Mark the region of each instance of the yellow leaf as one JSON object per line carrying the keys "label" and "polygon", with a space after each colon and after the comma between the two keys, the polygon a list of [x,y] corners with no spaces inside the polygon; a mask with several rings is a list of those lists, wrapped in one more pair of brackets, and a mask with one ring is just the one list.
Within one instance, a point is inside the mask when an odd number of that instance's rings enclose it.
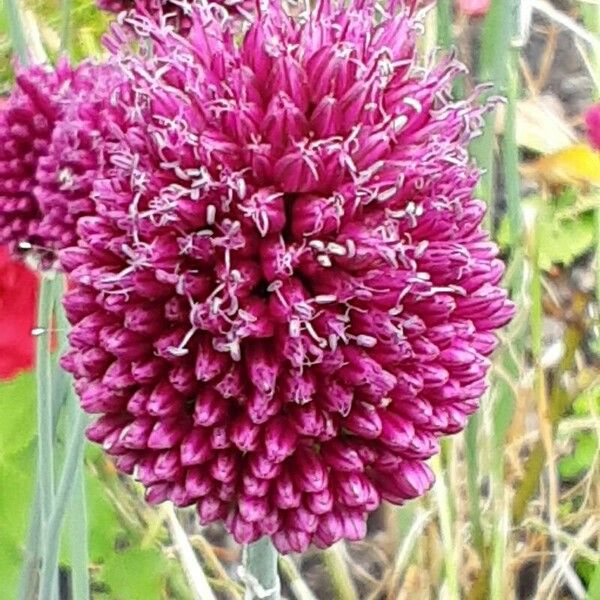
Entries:
{"label": "yellow leaf", "polygon": [[600,154],[587,145],[579,144],[540,158],[534,162],[524,165],[522,169],[524,175],[550,187],[557,187],[568,186],[580,188],[586,188],[590,186],[600,186]]}

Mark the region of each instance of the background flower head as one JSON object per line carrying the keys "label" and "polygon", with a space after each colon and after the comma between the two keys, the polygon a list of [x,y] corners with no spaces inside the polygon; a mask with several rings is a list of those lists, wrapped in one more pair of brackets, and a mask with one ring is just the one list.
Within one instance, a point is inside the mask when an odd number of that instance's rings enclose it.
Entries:
{"label": "background flower head", "polygon": [[0,111],[0,243],[7,244],[15,254],[30,252],[40,260],[43,268],[54,265],[56,251],[66,244],[74,242],[75,217],[85,211],[81,203],[90,204],[83,196],[88,196],[90,179],[86,174],[98,161],[93,145],[97,140],[93,113],[97,106],[97,94],[107,94],[112,85],[107,67],[98,68],[88,61],[73,69],[66,61],[61,61],[56,68],[37,66],[18,70],[14,90]]}
{"label": "background flower head", "polygon": [[492,331],[508,322],[514,309],[497,285],[504,270],[496,249],[480,226],[485,206],[472,196],[479,173],[468,158],[467,145],[480,129],[484,110],[471,100],[452,101],[449,90],[463,67],[450,58],[425,69],[416,64],[415,43],[419,25],[414,2],[395,2],[382,20],[371,1],[341,7],[324,0],[301,21],[287,15],[276,1],[269,4],[238,43],[231,30],[209,10],[196,7],[187,40],[138,16],[129,23],[153,38],[153,52],[119,57],[130,84],[113,97],[113,125],[106,143],[107,169],[94,185],[95,215],[79,219],[79,244],[61,255],[74,286],[64,303],[73,327],[70,339],[73,350],[62,362],[74,374],[84,410],[102,415],[88,433],[116,458],[118,466],[143,481],[150,501],[172,500],[179,505],[196,504],[202,523],[223,519],[237,541],[247,543],[269,534],[281,552],[302,551],[312,542],[323,548],[342,538],[361,539],[366,533],[366,516],[385,499],[398,505],[425,492],[434,480],[425,460],[438,451],[438,437],[461,430],[485,389],[486,358],[496,345]]}

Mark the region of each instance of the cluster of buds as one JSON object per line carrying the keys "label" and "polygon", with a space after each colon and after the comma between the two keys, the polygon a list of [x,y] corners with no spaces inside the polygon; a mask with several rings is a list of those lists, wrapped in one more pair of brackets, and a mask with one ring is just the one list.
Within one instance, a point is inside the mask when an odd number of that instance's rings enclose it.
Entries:
{"label": "cluster of buds", "polygon": [[73,374],[83,409],[98,416],[87,435],[112,456],[120,469],[142,481],[149,502],[173,501],[178,506],[194,505],[203,524],[222,520],[237,542],[250,543],[267,534],[282,553],[365,537],[367,517],[385,500],[399,505],[428,491],[434,480],[426,461],[439,450],[439,437],[461,431],[485,390],[489,356],[497,343],[493,332],[511,319],[514,308],[499,285],[504,267],[482,224],[486,206],[473,196],[479,173],[466,151],[490,107],[472,98],[455,101],[450,90],[465,68],[451,56],[427,67],[419,64],[416,50],[422,17],[418,0],[336,2],[324,0],[292,17],[277,0],[267,0],[240,26],[212,4],[175,3],[185,13],[185,29],[170,26],[160,3],[123,12],[106,43],[112,54],[108,65],[46,75],[46,104],[32,86],[19,81],[23,110],[3,111],[0,134],[11,141],[0,158],[0,167],[16,181],[0,200],[3,237],[50,250],[70,279],[64,306],[72,328],[62,366]]}

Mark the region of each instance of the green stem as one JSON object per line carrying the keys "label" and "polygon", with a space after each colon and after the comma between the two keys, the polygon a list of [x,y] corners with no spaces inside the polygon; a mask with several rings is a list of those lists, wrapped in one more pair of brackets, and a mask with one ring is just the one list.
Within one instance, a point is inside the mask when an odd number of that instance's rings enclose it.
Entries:
{"label": "green stem", "polygon": [[20,3],[16,0],[5,0],[5,9],[7,20],[9,24],[10,34],[13,50],[23,65],[27,65],[29,62],[29,55],[27,47],[26,39],[22,23],[18,4]]}
{"label": "green stem", "polygon": [[243,555],[243,562],[245,573],[246,587],[244,600],[280,600],[280,583],[277,566],[278,562],[278,554],[270,539],[265,537],[254,543],[244,546]]}
{"label": "green stem", "polygon": [[458,550],[454,542],[452,509],[444,472],[443,470],[440,456],[437,455],[431,459],[431,465],[436,477],[436,483],[434,489],[438,507],[438,513],[442,542],[444,549],[445,579],[446,597],[450,600],[460,600],[461,597],[458,576],[458,559],[456,554]]}
{"label": "green stem", "polygon": [[480,449],[478,445],[478,434],[481,422],[480,413],[476,413],[470,417],[465,433],[466,457],[468,491],[469,497],[469,507],[470,519],[474,544],[481,557],[483,556],[484,548],[484,544],[483,531],[481,523],[481,517],[479,475],[479,455]]}
{"label": "green stem", "polygon": [[[481,40],[481,57],[478,71],[478,79],[482,82],[492,82],[494,85],[493,94],[504,94],[507,77],[507,68],[514,26],[515,0],[493,0],[492,4],[485,20]],[[479,188],[479,193],[488,205],[487,225],[490,230],[494,222],[495,200],[495,166],[494,161],[495,139],[495,114],[489,114],[486,119],[482,136],[473,143],[473,151],[477,158],[478,165],[484,169]]]}
{"label": "green stem", "polygon": [[68,56],[70,54],[71,40],[71,0],[61,0],[60,4],[61,10],[61,36],[60,51]]}
{"label": "green stem", "polygon": [[67,446],[63,468],[56,496],[56,500],[47,525],[47,534],[44,538],[42,570],[40,580],[39,600],[45,600],[51,597],[51,591],[56,584],[58,567],[58,555],[60,543],[60,532],[64,519],[66,508],[69,504],[73,490],[76,476],[83,457],[84,439],[84,432],[88,421],[83,412],[78,412],[72,428]]}
{"label": "green stem", "polygon": [[437,42],[443,49],[448,50],[451,48],[453,42],[452,27],[452,0],[438,0],[437,5]]}
{"label": "green stem", "polygon": [[[53,367],[50,345],[52,316],[56,294],[56,281],[46,278],[42,278],[39,291],[37,326],[37,342],[36,365],[37,391],[38,463],[38,482],[40,503],[39,507],[40,517],[40,532],[39,536],[40,548],[44,548],[47,542],[47,527],[54,504],[54,494],[55,486],[54,475],[55,471],[52,382]],[[45,598],[53,598],[57,596],[58,591],[56,587],[52,592],[49,591]]]}
{"label": "green stem", "polygon": [[329,575],[331,584],[334,590],[336,600],[358,600],[358,595],[351,577],[347,562],[345,559],[343,542],[339,542],[334,545],[323,552],[323,559]]}

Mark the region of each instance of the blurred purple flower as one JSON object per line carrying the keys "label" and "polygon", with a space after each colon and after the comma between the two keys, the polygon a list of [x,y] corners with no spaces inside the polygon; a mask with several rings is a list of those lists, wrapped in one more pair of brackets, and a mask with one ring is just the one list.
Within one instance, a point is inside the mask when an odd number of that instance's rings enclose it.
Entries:
{"label": "blurred purple flower", "polygon": [[55,251],[77,243],[76,223],[81,216],[91,214],[95,211],[91,195],[93,183],[97,175],[103,168],[104,157],[102,152],[103,140],[109,128],[111,119],[109,102],[110,94],[115,92],[122,79],[121,72],[109,65],[96,65],[84,62],[78,69],[68,96],[63,103],[61,117],[56,124],[47,150],[39,159],[36,174],[35,196],[41,211],[41,218],[37,230],[38,237],[44,241],[45,245]]}
{"label": "blurred purple flower", "polygon": [[[196,0],[96,0],[97,7],[108,12],[117,13],[133,9],[147,16],[154,17],[159,16],[176,25],[176,29],[188,32],[191,25],[191,17]],[[232,15],[240,15],[249,16],[254,8],[254,0],[212,0],[212,4],[221,7]]]}
{"label": "blurred purple flower", "polygon": [[600,151],[600,103],[597,103],[588,109],[585,115],[585,120],[588,138],[591,144],[596,150]]}
{"label": "blurred purple flower", "polygon": [[108,75],[108,68],[85,63],[74,69],[64,60],[54,69],[41,66],[18,69],[14,90],[0,110],[0,244],[8,244],[12,251],[17,254],[31,250],[41,261],[43,267],[53,266],[56,250],[75,242],[75,218],[92,210],[89,194],[92,180],[85,174],[95,165],[97,158],[93,146],[97,141],[93,120],[99,116],[93,114],[97,108],[97,94],[108,95],[112,83]]}
{"label": "blurred purple flower", "polygon": [[39,160],[48,150],[53,129],[62,112],[61,99],[73,76],[73,70],[63,61],[55,70],[40,66],[18,70],[13,91],[7,101],[0,110],[0,244],[8,244],[12,251],[18,251],[20,245],[27,248],[32,245],[45,248],[45,241],[39,237],[37,229],[42,215],[34,193],[36,183],[35,174]]}
{"label": "blurred purple flower", "polygon": [[73,286],[64,303],[73,328],[63,365],[74,374],[83,409],[101,415],[87,434],[146,486],[150,503],[169,499],[181,506],[195,504],[203,524],[223,519],[237,541],[245,544],[268,534],[281,552],[304,551],[311,542],[325,548],[342,538],[357,540],[366,534],[366,518],[384,499],[398,504],[427,492],[434,479],[425,461],[438,451],[438,437],[461,430],[483,394],[489,355],[497,344],[493,331],[509,322],[514,308],[498,285],[504,268],[481,225],[486,207],[472,196],[479,174],[467,155],[468,144],[480,131],[484,109],[471,100],[452,101],[452,82],[465,69],[451,58],[425,70],[416,66],[415,44],[420,25],[414,0],[392,2],[383,19],[371,0],[343,6],[324,0],[301,21],[286,15],[277,1],[270,2],[240,41],[210,10],[196,8],[187,40],[138,16],[126,23],[154,40],[147,55],[124,50],[119,59],[131,85],[114,94],[105,173],[93,184],[97,214],[79,219],[80,242],[60,255]]}

